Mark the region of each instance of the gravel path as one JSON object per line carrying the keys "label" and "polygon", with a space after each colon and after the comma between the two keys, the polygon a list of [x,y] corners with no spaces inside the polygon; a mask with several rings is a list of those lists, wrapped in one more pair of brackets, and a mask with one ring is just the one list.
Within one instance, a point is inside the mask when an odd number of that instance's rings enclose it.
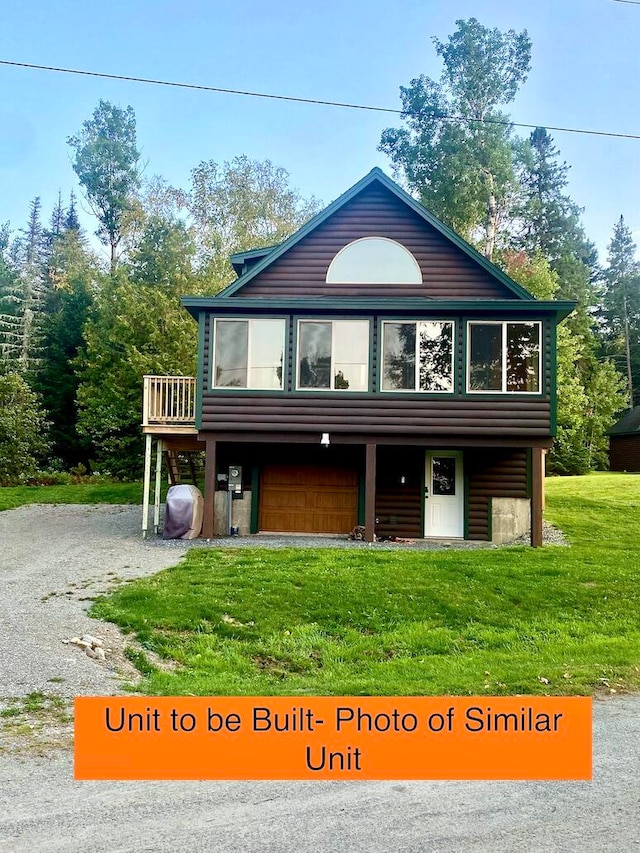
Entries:
{"label": "gravel path", "polygon": [[[95,596],[115,587],[122,581],[154,573],[179,561],[180,555],[174,550],[157,548],[143,542],[140,535],[140,508],[127,506],[32,505],[0,513],[0,698],[22,696],[37,691],[70,697],[80,694],[106,694],[116,692],[120,683],[115,670],[132,677],[135,671],[122,656],[123,639],[116,628],[89,618],[85,612]],[[63,644],[62,639],[88,633],[104,638],[106,647],[111,649],[105,665],[90,659],[77,646]]]}

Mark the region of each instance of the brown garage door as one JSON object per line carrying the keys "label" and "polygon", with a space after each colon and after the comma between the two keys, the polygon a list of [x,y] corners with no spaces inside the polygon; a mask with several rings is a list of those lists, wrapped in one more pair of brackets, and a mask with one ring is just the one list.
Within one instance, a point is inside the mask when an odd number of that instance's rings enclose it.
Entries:
{"label": "brown garage door", "polygon": [[324,467],[308,465],[270,465],[263,468],[261,476],[259,498],[260,505],[259,520],[259,530],[264,531],[319,533],[349,533],[357,523],[358,497],[358,476],[356,471],[333,467]]}

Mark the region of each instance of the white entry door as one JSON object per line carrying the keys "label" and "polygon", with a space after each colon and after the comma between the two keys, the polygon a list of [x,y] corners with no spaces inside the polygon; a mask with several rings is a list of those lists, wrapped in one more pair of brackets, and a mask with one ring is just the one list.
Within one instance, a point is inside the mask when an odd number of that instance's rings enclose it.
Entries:
{"label": "white entry door", "polygon": [[426,455],[425,488],[425,537],[461,538],[464,534],[464,492],[463,483],[462,452],[448,451],[428,451]]}

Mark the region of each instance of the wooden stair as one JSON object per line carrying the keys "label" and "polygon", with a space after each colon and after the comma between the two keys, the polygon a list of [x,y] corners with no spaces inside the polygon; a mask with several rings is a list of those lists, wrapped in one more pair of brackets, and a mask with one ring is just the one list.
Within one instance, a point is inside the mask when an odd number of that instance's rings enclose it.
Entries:
{"label": "wooden stair", "polygon": [[199,479],[202,479],[204,469],[203,465],[201,452],[186,451],[178,452],[174,450],[165,450],[163,453],[164,459],[168,474],[169,485],[176,485],[182,482],[189,482],[197,486]]}

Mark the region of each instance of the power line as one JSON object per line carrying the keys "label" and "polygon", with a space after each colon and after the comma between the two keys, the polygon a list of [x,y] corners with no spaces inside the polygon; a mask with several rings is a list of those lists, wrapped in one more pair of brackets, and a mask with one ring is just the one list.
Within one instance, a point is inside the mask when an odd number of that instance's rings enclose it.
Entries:
{"label": "power line", "polygon": [[[415,116],[419,114],[396,108],[293,96],[210,86],[198,84],[84,70],[5,60],[0,60],[0,65],[106,79],[155,85],[224,94],[238,95],[266,99],[360,110],[407,116]],[[636,140],[640,140],[640,134],[634,134],[561,126],[552,126],[541,123],[535,124],[512,121],[494,118],[477,118],[433,112],[433,118],[459,122],[502,125],[531,129],[544,126],[549,131]],[[640,6],[640,0],[613,0],[617,2],[625,2]]]}
{"label": "power line", "polygon": [[632,5],[640,5],[640,0],[613,0],[613,2],[617,2],[624,3]]}

